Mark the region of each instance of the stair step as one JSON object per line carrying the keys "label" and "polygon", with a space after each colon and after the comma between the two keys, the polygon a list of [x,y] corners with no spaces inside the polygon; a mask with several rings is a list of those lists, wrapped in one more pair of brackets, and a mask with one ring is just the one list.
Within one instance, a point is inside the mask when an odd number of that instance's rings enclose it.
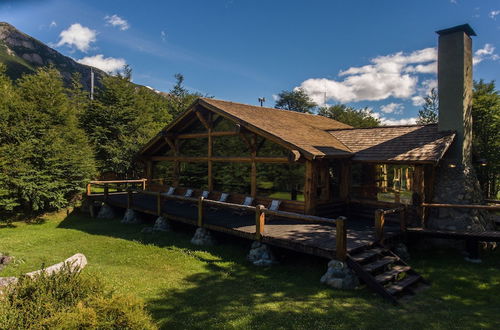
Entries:
{"label": "stair step", "polygon": [[383,252],[385,250],[378,248],[372,248],[374,249],[369,249],[350,257],[355,261],[361,263],[373,257],[374,256],[379,254]]}
{"label": "stair step", "polygon": [[398,260],[398,258],[394,257],[386,256],[376,261],[362,266],[364,270],[371,273],[372,272],[392,263]]}
{"label": "stair step", "polygon": [[382,284],[387,282],[391,280],[397,276],[397,275],[410,270],[412,268],[409,266],[403,266],[397,265],[392,267],[392,269],[388,271],[378,275],[375,278],[376,281]]}
{"label": "stair step", "polygon": [[421,279],[421,276],[417,275],[411,275],[402,280],[391,285],[386,288],[387,291],[392,295],[396,294],[396,293],[400,292],[409,286],[417,282]]}

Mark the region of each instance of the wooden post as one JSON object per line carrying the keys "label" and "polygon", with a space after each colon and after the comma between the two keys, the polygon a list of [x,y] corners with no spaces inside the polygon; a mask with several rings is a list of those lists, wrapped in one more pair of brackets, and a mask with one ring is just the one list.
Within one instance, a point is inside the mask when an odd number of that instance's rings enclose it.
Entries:
{"label": "wooden post", "polygon": [[415,205],[417,208],[417,214],[421,221],[421,226],[425,229],[425,209],[421,205],[425,200],[425,192],[424,167],[421,165],[417,165],[414,170],[413,179],[413,183],[414,185],[413,190],[416,195],[416,201],[419,205]]}
{"label": "wooden post", "polygon": [[257,172],[256,163],[255,159],[257,155],[257,142],[256,137],[257,136],[253,135],[251,141],[251,160],[252,158],[251,165],[251,197],[255,198],[257,194]]}
{"label": "wooden post", "polygon": [[404,204],[403,209],[400,213],[400,228],[402,232],[406,231],[406,224],[407,218],[406,220],[407,212],[407,206],[405,205]]}
{"label": "wooden post", "polygon": [[335,225],[336,223],[336,258],[341,261],[345,261],[347,254],[347,231],[345,226],[345,222],[346,218],[342,216],[341,216],[336,219]]}
{"label": "wooden post", "polygon": [[142,184],[142,190],[146,190],[146,184],[148,180],[149,179],[144,178]]}
{"label": "wooden post", "polygon": [[207,151],[208,155],[207,172],[207,180],[208,190],[211,191],[213,190],[213,163],[212,159],[213,155],[213,141],[212,132],[213,128],[212,121],[212,114],[210,111],[208,118],[208,128],[207,126],[208,134],[208,144]]}
{"label": "wooden post", "polygon": [[255,239],[259,241],[262,239],[263,231],[264,233],[265,219],[265,213],[262,211],[266,208],[262,205],[257,205],[255,211],[255,218],[256,226]]}
{"label": "wooden post", "polygon": [[316,199],[315,168],[313,161],[307,160],[305,168],[305,182],[304,191],[305,209],[305,213],[311,215],[315,212]]}
{"label": "wooden post", "polygon": [[86,188],[86,195],[89,196],[91,195],[91,183],[87,183]]}
{"label": "wooden post", "polygon": [[132,207],[132,200],[133,196],[132,195],[133,191],[130,189],[129,188],[127,195],[127,209],[131,209]]}
{"label": "wooden post", "polygon": [[396,190],[394,193],[395,197],[395,203],[400,203],[401,201],[400,194],[400,190]]}
{"label": "wooden post", "polygon": [[107,182],[104,186],[104,198],[106,202],[108,200],[109,188]]}
{"label": "wooden post", "polygon": [[[153,164],[152,160],[148,160],[147,162],[146,160],[146,178],[150,180],[151,180],[153,176]],[[146,182],[143,182],[143,190],[145,190],[145,186]]]}
{"label": "wooden post", "polygon": [[385,218],[384,211],[381,209],[377,209],[375,212],[375,236],[377,241],[382,242],[384,234],[384,226]]}
{"label": "wooden post", "polygon": [[349,197],[351,182],[351,163],[348,161],[342,161],[341,163],[340,180],[340,198],[343,202],[347,202]]}
{"label": "wooden post", "polygon": [[203,209],[203,203],[204,197],[202,196],[200,196],[198,202],[198,216],[197,223],[198,227],[203,227],[203,218],[204,214]]}
{"label": "wooden post", "polygon": [[162,213],[161,206],[161,193],[159,190],[157,193],[157,215],[160,216],[161,216],[161,211]]}

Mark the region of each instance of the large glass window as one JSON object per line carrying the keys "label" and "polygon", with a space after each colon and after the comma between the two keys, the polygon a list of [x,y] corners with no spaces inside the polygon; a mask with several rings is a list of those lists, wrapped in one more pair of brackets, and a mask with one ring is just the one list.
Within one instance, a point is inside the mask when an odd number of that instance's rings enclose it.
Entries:
{"label": "large glass window", "polygon": [[208,138],[193,138],[191,139],[184,139],[180,140],[181,145],[180,148],[180,155],[185,156],[189,156],[193,157],[200,156],[207,156],[208,150]]}
{"label": "large glass window", "polygon": [[304,201],[303,191],[304,183],[305,168],[304,164],[273,164],[257,163],[257,195],[260,196],[280,199]]}
{"label": "large glass window", "polygon": [[238,136],[220,136],[213,138],[213,155],[221,157],[250,157],[250,151],[248,145]]}
{"label": "large glass window", "polygon": [[287,157],[289,153],[289,151],[283,147],[275,143],[261,137],[257,137],[257,156],[266,157]]}
{"label": "large glass window", "polygon": [[208,164],[204,162],[190,162],[192,163],[185,162],[181,162],[179,170],[180,170],[179,177],[179,185],[185,187],[206,189],[208,186]]}
{"label": "large glass window", "polygon": [[234,192],[249,195],[251,192],[250,182],[251,170],[251,165],[247,163],[219,162],[214,162],[212,168],[214,189],[217,191],[230,192]]}
{"label": "large glass window", "polygon": [[174,162],[168,161],[160,161],[158,162],[154,162],[153,165],[153,169],[152,173],[153,179],[155,183],[170,185],[174,184],[173,183],[174,166]]}

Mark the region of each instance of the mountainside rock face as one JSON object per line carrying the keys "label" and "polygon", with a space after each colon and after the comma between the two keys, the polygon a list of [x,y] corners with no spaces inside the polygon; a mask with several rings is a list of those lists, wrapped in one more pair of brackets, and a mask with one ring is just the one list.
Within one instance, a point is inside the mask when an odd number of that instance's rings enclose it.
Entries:
{"label": "mountainside rock face", "polygon": [[[31,73],[39,67],[53,65],[61,74],[65,83],[69,85],[73,73],[78,72],[81,74],[81,82],[86,89],[90,91],[90,77],[91,67],[77,62],[69,57],[65,56],[41,42],[30,36],[18,30],[10,24],[4,22],[0,22],[0,63],[6,64],[6,72],[9,77],[15,80],[20,77],[25,73]],[[95,82],[97,86],[102,77],[106,75],[104,71],[94,68]]]}

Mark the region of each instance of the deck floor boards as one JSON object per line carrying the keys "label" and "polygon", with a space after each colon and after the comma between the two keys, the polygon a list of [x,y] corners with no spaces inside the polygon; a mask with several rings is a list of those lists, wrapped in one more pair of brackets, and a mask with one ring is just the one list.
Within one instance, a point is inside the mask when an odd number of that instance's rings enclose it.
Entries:
{"label": "deck floor boards", "polygon": [[[314,223],[276,217],[266,219],[262,241],[269,244],[324,257],[331,258],[335,256],[336,238],[335,225]],[[217,230],[243,237],[252,238],[255,233],[255,217],[253,213],[241,214],[235,214],[233,210],[225,209],[212,210],[208,206],[204,211],[204,222],[211,230]],[[347,249],[350,253],[374,242],[375,238],[373,226],[373,221],[366,219],[347,219]],[[196,225],[197,221],[197,204],[181,203],[171,200],[163,200],[162,205],[162,214],[175,220],[181,220],[185,223]],[[145,213],[156,214],[156,197],[138,193],[133,195],[132,208]],[[127,207],[127,194],[113,194],[108,196],[108,203],[114,206],[123,208]],[[385,237],[392,237],[399,234],[399,226],[392,224],[386,224]],[[103,196],[94,196],[92,198],[103,201]]]}

